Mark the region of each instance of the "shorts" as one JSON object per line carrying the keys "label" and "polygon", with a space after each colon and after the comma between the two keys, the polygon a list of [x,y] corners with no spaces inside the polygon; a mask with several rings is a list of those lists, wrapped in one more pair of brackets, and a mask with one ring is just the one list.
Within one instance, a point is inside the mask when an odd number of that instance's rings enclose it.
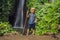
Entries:
{"label": "shorts", "polygon": [[35,23],[33,24],[28,24],[28,28],[31,29],[35,29]]}

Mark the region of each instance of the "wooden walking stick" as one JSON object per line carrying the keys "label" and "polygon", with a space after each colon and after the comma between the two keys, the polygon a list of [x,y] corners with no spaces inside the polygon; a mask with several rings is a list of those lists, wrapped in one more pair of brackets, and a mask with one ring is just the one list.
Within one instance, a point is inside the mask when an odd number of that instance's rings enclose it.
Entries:
{"label": "wooden walking stick", "polygon": [[26,25],[27,23],[28,18],[27,18],[29,10],[28,12],[27,10],[26,17],[24,25],[23,33],[24,35]]}

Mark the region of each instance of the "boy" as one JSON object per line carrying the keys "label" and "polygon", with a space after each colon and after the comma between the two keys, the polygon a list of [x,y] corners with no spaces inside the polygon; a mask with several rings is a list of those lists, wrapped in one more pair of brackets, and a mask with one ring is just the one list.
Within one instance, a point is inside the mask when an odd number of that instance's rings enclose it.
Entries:
{"label": "boy", "polygon": [[34,36],[35,29],[36,17],[35,12],[35,8],[31,8],[30,11],[29,15],[27,15],[28,20],[28,24],[27,35],[27,37],[29,33],[32,28],[32,30],[33,33],[32,33]]}

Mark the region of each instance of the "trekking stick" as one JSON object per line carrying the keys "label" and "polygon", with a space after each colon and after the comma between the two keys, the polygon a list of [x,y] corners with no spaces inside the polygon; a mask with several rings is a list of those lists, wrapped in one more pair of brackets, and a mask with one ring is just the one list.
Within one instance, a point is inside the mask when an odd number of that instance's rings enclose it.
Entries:
{"label": "trekking stick", "polygon": [[24,25],[23,34],[24,34],[25,29],[27,21],[27,18],[28,12],[27,10],[26,17]]}

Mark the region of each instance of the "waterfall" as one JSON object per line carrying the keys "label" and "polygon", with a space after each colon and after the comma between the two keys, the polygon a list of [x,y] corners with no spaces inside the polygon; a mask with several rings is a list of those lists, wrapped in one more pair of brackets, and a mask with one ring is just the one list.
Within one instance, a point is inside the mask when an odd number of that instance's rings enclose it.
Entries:
{"label": "waterfall", "polygon": [[17,8],[17,14],[16,19],[14,24],[14,28],[23,28],[23,10],[24,4],[24,0],[19,0],[19,4]]}

